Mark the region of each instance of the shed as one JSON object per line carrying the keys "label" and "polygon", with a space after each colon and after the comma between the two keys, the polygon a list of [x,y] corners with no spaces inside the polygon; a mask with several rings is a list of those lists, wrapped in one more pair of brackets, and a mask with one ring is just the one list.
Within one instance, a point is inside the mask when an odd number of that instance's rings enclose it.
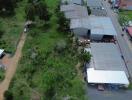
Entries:
{"label": "shed", "polygon": [[84,6],[83,6],[72,4],[68,5],[62,5],[60,8],[61,11],[63,11],[66,17],[66,18],[70,19],[79,18],[88,17],[88,15],[87,8]]}
{"label": "shed", "polygon": [[112,71],[100,70],[96,70],[93,68],[88,68],[87,71],[87,79],[88,83],[92,83],[103,84],[107,83],[108,84],[116,84],[117,86],[117,84],[121,85],[125,85],[127,88],[129,86],[129,82],[127,77],[124,71]]}

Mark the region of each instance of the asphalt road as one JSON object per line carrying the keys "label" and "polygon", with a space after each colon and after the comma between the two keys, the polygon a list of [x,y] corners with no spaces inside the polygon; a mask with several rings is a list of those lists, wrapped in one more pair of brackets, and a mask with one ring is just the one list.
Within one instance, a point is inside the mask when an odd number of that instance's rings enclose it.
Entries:
{"label": "asphalt road", "polygon": [[126,36],[121,36],[121,34],[127,35],[126,34],[126,33],[122,31],[122,29],[118,21],[118,15],[111,10],[110,5],[107,1],[103,1],[104,7],[106,10],[108,15],[111,19],[117,33],[117,41],[119,45],[118,45],[123,56],[124,56],[124,60],[126,65],[127,71],[128,69],[128,74],[129,74],[131,78],[132,76],[132,47],[131,49],[132,45],[130,43],[129,38]]}
{"label": "asphalt road", "polygon": [[88,95],[87,99],[88,97],[88,100],[131,100],[132,98],[132,91],[126,90],[111,91],[109,90],[102,91],[98,91],[97,89],[92,87],[88,87],[86,91],[88,93],[87,97]]}

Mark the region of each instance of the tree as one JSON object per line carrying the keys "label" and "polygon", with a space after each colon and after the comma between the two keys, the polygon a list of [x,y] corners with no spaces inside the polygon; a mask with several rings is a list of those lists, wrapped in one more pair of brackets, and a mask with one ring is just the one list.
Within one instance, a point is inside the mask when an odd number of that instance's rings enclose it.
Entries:
{"label": "tree", "polygon": [[49,15],[47,4],[46,5],[45,1],[41,0],[30,0],[27,2],[31,3],[27,6],[26,10],[27,20],[35,20],[35,17],[38,16],[40,20],[48,21],[50,18],[50,13]]}
{"label": "tree", "polygon": [[44,1],[40,1],[37,7],[37,12],[40,19],[43,20],[48,21],[50,17],[50,15],[48,11],[48,8],[45,2]]}
{"label": "tree", "polygon": [[17,0],[0,0],[0,14],[8,14],[8,15],[13,13],[14,11],[14,9],[16,5]]}
{"label": "tree", "polygon": [[35,6],[31,4],[30,3],[27,7],[25,13],[26,11],[26,16],[28,20],[35,20],[35,14],[36,10],[35,12]]}
{"label": "tree", "polygon": [[13,95],[11,91],[7,90],[7,92],[6,90],[4,94],[5,100],[13,100]]}
{"label": "tree", "polygon": [[60,12],[58,14],[59,19],[58,17],[58,23],[59,25],[58,30],[64,32],[69,32],[70,30],[69,23],[71,22],[65,18],[64,13]]}
{"label": "tree", "polygon": [[86,62],[90,62],[91,58],[91,56],[90,52],[85,52],[83,51],[80,55],[80,57],[81,61],[85,63]]}

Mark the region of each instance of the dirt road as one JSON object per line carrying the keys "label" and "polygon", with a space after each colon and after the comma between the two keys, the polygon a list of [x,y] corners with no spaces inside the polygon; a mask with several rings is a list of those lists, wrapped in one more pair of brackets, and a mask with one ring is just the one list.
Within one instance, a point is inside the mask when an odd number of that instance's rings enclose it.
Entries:
{"label": "dirt road", "polygon": [[26,39],[26,35],[24,32],[21,36],[20,40],[17,47],[15,54],[12,58],[8,58],[7,62],[8,60],[8,62],[7,66],[6,64],[7,68],[5,76],[5,80],[4,78],[3,82],[0,83],[0,100],[1,100],[5,99],[3,97],[4,92],[8,89],[10,83],[14,75],[19,61],[21,57],[22,51],[22,49],[24,45]]}

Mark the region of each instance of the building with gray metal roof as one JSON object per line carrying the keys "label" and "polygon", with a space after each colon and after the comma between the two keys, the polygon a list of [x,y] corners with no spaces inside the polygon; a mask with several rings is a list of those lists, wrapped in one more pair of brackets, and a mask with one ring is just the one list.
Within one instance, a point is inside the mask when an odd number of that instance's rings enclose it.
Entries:
{"label": "building with gray metal roof", "polygon": [[116,36],[117,34],[112,22],[110,18],[108,17],[90,17],[91,29],[91,37],[94,41],[95,38],[95,40],[99,40],[103,38],[104,35],[111,36]]}
{"label": "building with gray metal roof", "polygon": [[91,10],[91,14],[93,15],[100,16],[107,16],[107,13],[103,6],[102,0],[87,0],[87,6],[89,6]]}
{"label": "building with gray metal roof", "polygon": [[82,5],[83,4],[83,0],[61,0],[61,3],[64,4],[77,4]]}
{"label": "building with gray metal roof", "polygon": [[120,53],[118,48],[117,47],[114,43],[91,43],[91,52],[93,60],[92,66],[94,66],[94,69],[97,70],[104,70],[119,71],[125,71],[128,77],[128,73],[124,62],[121,56],[121,53]]}
{"label": "building with gray metal roof", "polygon": [[98,6],[98,8],[102,7],[103,3],[102,5],[102,0],[87,0],[87,4],[89,7],[93,7],[97,8]]}
{"label": "building with gray metal roof", "polygon": [[[75,34],[76,35],[84,36],[85,34],[85,36],[88,35],[89,32],[90,35],[91,40],[102,40],[104,36],[116,37],[116,35],[117,35],[114,27],[110,18],[108,17],[102,17],[92,16],[88,16],[90,17],[75,19],[71,19],[70,27],[73,31]],[[88,31],[89,30],[91,31]]]}
{"label": "building with gray metal roof", "polygon": [[74,32],[76,36],[86,36],[88,32],[89,29],[90,31],[91,27],[89,17],[86,17],[86,18],[72,19],[71,20],[70,25],[70,29],[74,31],[72,32]]}
{"label": "building with gray metal roof", "polygon": [[60,10],[61,11],[63,11],[67,19],[68,17],[68,19],[79,18],[88,17],[88,12],[86,7],[84,6],[83,6],[72,4],[68,5],[61,5]]}

